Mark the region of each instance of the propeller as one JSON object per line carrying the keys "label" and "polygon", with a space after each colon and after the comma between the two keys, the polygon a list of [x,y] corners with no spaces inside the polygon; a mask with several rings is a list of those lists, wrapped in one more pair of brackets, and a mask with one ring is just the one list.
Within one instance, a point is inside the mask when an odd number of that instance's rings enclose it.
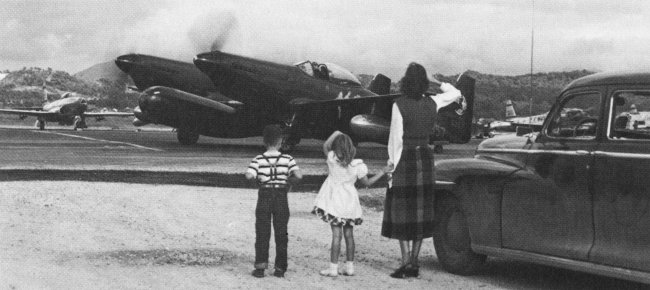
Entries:
{"label": "propeller", "polygon": [[210,51],[221,50],[225,45],[232,34],[239,26],[237,19],[232,12],[211,11],[197,17],[191,26],[188,32],[188,36],[194,45],[197,53]]}

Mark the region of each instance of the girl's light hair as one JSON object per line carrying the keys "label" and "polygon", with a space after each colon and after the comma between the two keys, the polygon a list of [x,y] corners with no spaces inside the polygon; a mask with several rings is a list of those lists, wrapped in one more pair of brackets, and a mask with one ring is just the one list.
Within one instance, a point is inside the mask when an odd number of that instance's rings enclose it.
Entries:
{"label": "girl's light hair", "polygon": [[336,136],[332,143],[331,148],[338,160],[340,165],[347,167],[351,162],[354,158],[356,154],[356,149],[351,138],[346,134],[341,134]]}

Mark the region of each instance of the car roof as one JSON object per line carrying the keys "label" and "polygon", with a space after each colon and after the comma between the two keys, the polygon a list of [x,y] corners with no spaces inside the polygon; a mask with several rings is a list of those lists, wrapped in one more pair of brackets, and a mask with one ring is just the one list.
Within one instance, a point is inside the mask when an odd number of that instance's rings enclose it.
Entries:
{"label": "car roof", "polygon": [[650,71],[626,71],[624,72],[606,72],[593,74],[575,80],[568,84],[563,90],[563,92],[569,89],[585,86],[599,85],[642,84],[650,84]]}

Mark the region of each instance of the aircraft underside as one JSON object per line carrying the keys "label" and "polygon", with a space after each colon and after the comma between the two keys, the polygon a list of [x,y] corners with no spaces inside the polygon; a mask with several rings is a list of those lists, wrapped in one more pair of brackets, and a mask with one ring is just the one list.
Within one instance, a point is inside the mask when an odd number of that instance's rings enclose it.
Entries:
{"label": "aircraft underside", "polygon": [[349,134],[357,141],[371,141],[385,144],[387,139],[389,122],[388,118],[370,115],[358,108],[346,106],[325,107],[313,109],[290,112],[283,110],[288,105],[270,105],[253,107],[244,105],[237,108],[236,113],[230,114],[194,104],[159,96],[142,96],[140,103],[141,113],[136,114],[137,118],[144,123],[162,124],[176,129],[180,143],[189,145],[196,143],[200,135],[221,138],[242,138],[260,136],[264,127],[269,124],[280,124],[285,128],[286,134],[285,141],[289,147],[297,145],[302,138],[326,139],[333,131],[338,130]]}

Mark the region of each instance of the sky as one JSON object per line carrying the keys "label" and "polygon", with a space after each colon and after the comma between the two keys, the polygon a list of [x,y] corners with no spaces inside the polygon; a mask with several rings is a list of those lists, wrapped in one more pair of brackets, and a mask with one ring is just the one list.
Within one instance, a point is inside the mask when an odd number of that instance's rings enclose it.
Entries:
{"label": "sky", "polygon": [[644,69],[650,67],[650,33],[648,27],[650,12],[650,1],[572,0],[488,0],[474,1],[452,0],[410,0],[405,1],[359,0],[304,1],[222,0],[156,0],[0,0],[0,71],[32,67],[50,68],[75,73],[95,64],[112,60],[121,54],[140,53],[191,62],[194,55],[215,48],[228,52],[290,65],[305,60],[336,63],[356,74],[385,74],[393,79],[399,79],[410,62],[422,63],[429,73],[456,74],[469,70],[502,75],[527,75],[531,69],[531,40],[533,40],[533,72],[543,72],[585,69],[600,71]]}

